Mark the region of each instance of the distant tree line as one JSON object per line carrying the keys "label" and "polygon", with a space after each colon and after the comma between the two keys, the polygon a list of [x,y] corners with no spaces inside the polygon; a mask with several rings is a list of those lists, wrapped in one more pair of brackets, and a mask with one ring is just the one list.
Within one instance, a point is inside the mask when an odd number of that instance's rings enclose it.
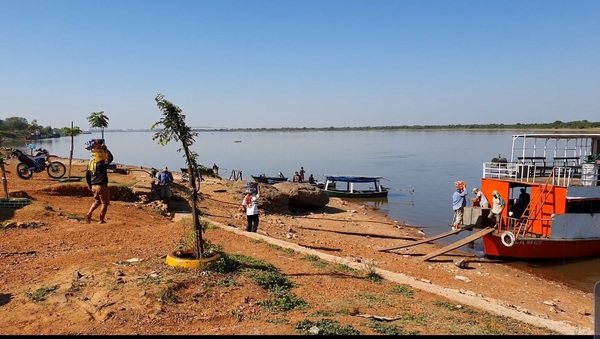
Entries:
{"label": "distant tree line", "polygon": [[54,130],[51,126],[42,126],[38,124],[37,119],[35,119],[30,122],[25,118],[19,117],[11,117],[4,119],[0,119],[0,139],[16,139],[30,136],[35,134],[41,137],[53,136]]}
{"label": "distant tree line", "polygon": [[383,131],[390,130],[429,130],[438,129],[461,130],[554,130],[567,129],[571,130],[600,129],[600,122],[592,122],[585,120],[567,122],[557,121],[551,123],[536,123],[524,124],[520,123],[512,124],[463,124],[441,125],[412,125],[390,126],[375,126],[353,127],[306,127],[296,128],[292,127],[274,128],[234,128],[208,129],[211,131],[302,131],[347,131],[370,130],[379,130]]}
{"label": "distant tree line", "polygon": [[[33,136],[36,138],[43,138],[52,136],[56,133],[59,133],[60,135],[75,136],[82,132],[80,127],[76,126],[56,128],[53,128],[49,125],[44,127],[38,124],[37,119],[35,119],[30,122],[25,118],[19,117],[10,117],[5,119],[0,119],[0,141],[3,139],[14,139],[29,138]],[[102,134],[102,138],[104,138],[104,129],[109,125],[109,118],[105,115],[104,111],[100,111],[96,112],[91,112],[87,118],[91,128],[100,128]]]}
{"label": "distant tree line", "polygon": [[[565,122],[557,120],[551,123],[535,123],[525,124],[521,123],[511,124],[463,124],[441,125],[416,125],[382,126],[344,127],[292,127],[270,128],[231,128],[209,129],[192,129],[198,131],[297,131],[332,131],[385,130],[430,130],[437,129],[460,130],[557,130],[565,129],[574,130],[600,129],[600,122],[592,122],[584,120]],[[38,133],[43,136],[49,136],[53,134],[55,129],[48,125],[44,127],[38,124],[36,118],[30,122],[25,118],[19,117],[10,117],[5,119],[0,119],[0,140],[5,139],[18,139],[30,136],[33,133]],[[99,112],[93,112],[87,117],[91,127],[97,128],[101,128],[103,137],[104,137],[104,128],[108,126],[108,119],[102,110]],[[65,129],[64,127],[60,129],[62,135]]]}

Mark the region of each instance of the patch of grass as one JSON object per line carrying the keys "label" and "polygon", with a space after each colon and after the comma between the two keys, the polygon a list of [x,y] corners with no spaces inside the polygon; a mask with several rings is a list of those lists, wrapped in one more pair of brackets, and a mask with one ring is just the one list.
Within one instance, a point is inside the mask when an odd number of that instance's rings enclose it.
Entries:
{"label": "patch of grass", "polygon": [[362,293],[358,293],[357,296],[368,301],[369,305],[369,307],[373,307],[375,305],[380,305],[391,306],[392,304],[387,295],[385,294],[376,294]]}
{"label": "patch of grass", "polygon": [[284,290],[288,290],[295,286],[294,285],[293,282],[289,280],[286,276],[282,275],[277,272],[269,271],[265,272],[263,271],[259,271],[252,274],[254,279],[256,283],[265,289],[270,291],[271,290],[277,288]]}
{"label": "patch of grass", "polygon": [[345,264],[337,264],[334,266],[334,270],[336,271],[345,272],[356,273],[359,271]]}
{"label": "patch of grass", "polygon": [[306,301],[298,297],[287,289],[278,286],[269,290],[270,294],[268,299],[263,301],[259,301],[257,304],[264,307],[268,309],[272,312],[284,312],[305,307],[309,304]]}
{"label": "patch of grass", "polygon": [[160,301],[164,304],[173,303],[171,304],[181,303],[181,301],[179,297],[176,293],[176,292],[178,288],[174,286],[169,286],[167,287],[162,289],[159,295],[159,297]]}
{"label": "patch of grass", "polygon": [[375,320],[371,320],[365,325],[368,327],[373,329],[376,333],[384,335],[416,335],[420,333],[418,331],[414,331],[406,332],[396,325],[387,323],[384,323],[380,321]]}
{"label": "patch of grass", "polygon": [[[361,335],[360,332],[349,325],[340,325],[337,321],[330,319],[322,319],[315,322],[305,319],[295,324],[295,327],[294,327],[297,333],[304,334],[327,335]],[[317,333],[312,332],[316,330]],[[315,328],[312,331],[311,328]]]}
{"label": "patch of grass", "polygon": [[443,301],[437,300],[433,302],[433,305],[448,309],[449,310],[454,311],[459,309],[455,304],[447,301]]}
{"label": "patch of grass", "polygon": [[235,322],[239,322],[243,321],[244,317],[242,313],[238,310],[234,310],[236,311],[230,311],[230,315],[237,321]]}
{"label": "patch of grass", "polygon": [[420,325],[426,325],[427,323],[427,321],[425,317],[419,314],[420,315],[410,314],[406,314],[402,316],[402,320],[404,321],[408,321],[413,322]]}
{"label": "patch of grass", "polygon": [[80,222],[84,220],[84,216],[82,216],[74,214],[67,214],[66,218],[69,219],[74,219]]}
{"label": "patch of grass", "polygon": [[288,324],[291,322],[287,319],[279,318],[275,318],[271,319],[266,319],[265,322],[273,324]]}
{"label": "patch of grass", "polygon": [[143,279],[141,279],[137,281],[138,286],[142,286],[157,285],[161,283],[161,278],[159,277],[153,277],[147,276]]}
{"label": "patch of grass", "polygon": [[302,259],[310,261],[313,263],[313,266],[318,268],[323,269],[329,266],[329,263],[325,262],[326,261],[321,260],[321,258],[315,255],[305,255]]}
{"label": "patch of grass", "polygon": [[319,256],[315,255],[306,255],[302,258],[309,261],[319,261],[321,260]]}
{"label": "patch of grass", "polygon": [[45,300],[46,300],[47,296],[50,294],[54,293],[59,287],[59,285],[56,285],[52,286],[42,287],[33,292],[34,293],[29,292],[25,292],[25,296],[29,298],[31,300],[35,302],[41,302]]}
{"label": "patch of grass", "polygon": [[291,255],[296,253],[296,251],[294,249],[290,248],[282,248],[282,251],[287,254]]}
{"label": "patch of grass", "polygon": [[219,228],[219,227],[213,224],[207,222],[205,226],[205,230],[214,230]]}
{"label": "patch of grass", "polygon": [[410,288],[405,285],[400,285],[396,284],[392,289],[391,291],[392,293],[401,295],[406,296],[410,298],[412,298],[414,297],[414,293]]}
{"label": "patch of grass", "polygon": [[380,283],[383,281],[383,277],[377,273],[373,271],[369,271],[365,277],[365,280],[371,281],[376,283]]}

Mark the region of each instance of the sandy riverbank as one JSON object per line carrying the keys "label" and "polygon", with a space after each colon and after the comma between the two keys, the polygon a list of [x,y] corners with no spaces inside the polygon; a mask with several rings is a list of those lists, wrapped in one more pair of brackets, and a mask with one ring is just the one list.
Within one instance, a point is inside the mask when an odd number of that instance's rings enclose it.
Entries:
{"label": "sandy riverbank", "polygon": [[[423,238],[417,231],[372,209],[333,198],[324,210],[295,212],[290,214],[262,214],[259,234],[249,234],[244,231],[245,217],[240,212],[236,185],[244,185],[227,180],[207,179],[201,185],[201,209],[205,217],[221,228],[206,231],[206,237],[222,246],[225,252],[245,255],[268,261],[298,285],[292,290],[311,304],[309,310],[294,310],[279,316],[270,314],[257,304],[269,296],[247,278],[237,278],[235,286],[209,288],[206,284],[208,277],[175,270],[164,264],[164,255],[171,250],[182,236],[181,213],[170,219],[139,203],[114,201],[109,210],[107,225],[85,224],[80,219],[88,209],[92,197],[76,183],[68,190],[50,180],[45,173],[37,173],[28,181],[17,179],[13,171],[7,174],[9,193],[31,196],[32,205],[11,212],[3,210],[2,223],[17,222],[39,225],[35,227],[13,227],[2,231],[0,274],[2,294],[0,327],[12,329],[11,334],[57,334],[61,333],[122,334],[295,334],[294,324],[304,319],[317,319],[315,314],[327,314],[337,321],[359,328],[366,333],[377,333],[364,325],[368,319],[346,311],[357,309],[359,314],[402,318],[409,314],[425,322],[396,320],[395,324],[422,334],[477,334],[498,332],[508,334],[593,334],[593,295],[510,268],[500,263],[472,258],[467,270],[458,268],[452,261],[465,257],[465,253],[451,252],[429,262],[420,258],[441,246],[437,244],[425,244],[390,253],[376,250]],[[144,186],[152,180],[142,168],[128,165],[129,174],[110,174],[111,185]],[[42,304],[31,302],[25,293],[57,284],[58,290]],[[182,303],[162,303],[160,296],[166,289],[178,294]],[[383,282],[373,283],[359,277],[366,272],[375,272],[384,278]],[[390,293],[398,284],[412,290],[412,297]],[[74,161],[72,171],[76,175],[82,174],[85,161]],[[138,264],[118,264],[132,258],[141,258]],[[289,323],[265,320],[287,318]],[[340,265],[350,267],[352,271],[340,271]]]}

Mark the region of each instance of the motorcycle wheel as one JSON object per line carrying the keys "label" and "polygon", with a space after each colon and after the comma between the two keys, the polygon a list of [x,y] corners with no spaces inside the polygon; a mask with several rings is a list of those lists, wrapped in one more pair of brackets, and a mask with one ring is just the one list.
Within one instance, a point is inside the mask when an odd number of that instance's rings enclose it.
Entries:
{"label": "motorcycle wheel", "polygon": [[56,179],[62,178],[66,173],[66,166],[62,163],[58,161],[54,161],[49,164],[47,168],[47,172],[50,177]]}
{"label": "motorcycle wheel", "polygon": [[26,180],[30,179],[32,177],[33,173],[29,168],[29,166],[23,163],[18,163],[16,167],[16,171],[19,178]]}

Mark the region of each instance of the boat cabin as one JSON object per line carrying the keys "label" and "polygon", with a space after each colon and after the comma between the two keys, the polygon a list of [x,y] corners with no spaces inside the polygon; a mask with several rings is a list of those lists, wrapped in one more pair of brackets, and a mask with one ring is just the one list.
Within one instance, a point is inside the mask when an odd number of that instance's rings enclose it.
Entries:
{"label": "boat cabin", "polygon": [[[483,166],[482,192],[491,203],[492,193],[496,189],[507,203],[502,213],[501,227],[512,230],[517,224],[522,234],[526,233],[538,236],[569,237],[575,228],[566,226],[568,221],[571,224],[577,220],[577,214],[600,214],[600,134],[525,134],[513,135],[511,157],[507,163],[485,162]],[[519,199],[522,189],[528,194],[529,200],[526,205]]]}
{"label": "boat cabin", "polygon": [[323,189],[327,195],[335,197],[387,197],[388,190],[379,183],[383,177],[377,176],[366,176],[344,175],[325,175],[326,179],[325,184]]}

